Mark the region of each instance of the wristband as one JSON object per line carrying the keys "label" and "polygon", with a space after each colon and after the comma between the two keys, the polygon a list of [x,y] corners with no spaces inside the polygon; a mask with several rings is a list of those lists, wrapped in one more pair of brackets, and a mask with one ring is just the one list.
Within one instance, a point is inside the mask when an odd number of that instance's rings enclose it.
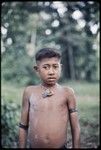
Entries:
{"label": "wristband", "polygon": [[21,123],[19,123],[19,127],[25,129],[23,130],[27,130],[28,129],[28,125],[24,125]]}
{"label": "wristband", "polygon": [[69,108],[69,113],[77,112],[79,111],[75,108],[71,108],[70,110]]}

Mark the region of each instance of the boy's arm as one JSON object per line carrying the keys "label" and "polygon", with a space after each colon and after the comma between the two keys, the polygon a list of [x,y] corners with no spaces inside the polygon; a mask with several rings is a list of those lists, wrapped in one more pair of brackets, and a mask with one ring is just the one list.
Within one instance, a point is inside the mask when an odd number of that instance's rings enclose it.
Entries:
{"label": "boy's arm", "polygon": [[73,90],[71,89],[69,89],[68,94],[68,106],[69,112],[70,122],[72,137],[72,142],[73,148],[80,148],[80,129],[78,116],[76,102],[76,98]]}
{"label": "boy's arm", "polygon": [[23,96],[22,105],[21,118],[19,126],[19,148],[25,148],[26,147],[27,137],[28,126],[29,114],[29,107],[28,94],[27,87],[24,91]]}

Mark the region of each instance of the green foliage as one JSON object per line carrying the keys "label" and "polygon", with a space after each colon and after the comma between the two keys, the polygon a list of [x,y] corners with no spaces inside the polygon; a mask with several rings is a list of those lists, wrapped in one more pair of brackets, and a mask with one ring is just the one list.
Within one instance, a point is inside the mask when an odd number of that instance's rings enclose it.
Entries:
{"label": "green foliage", "polygon": [[[6,81],[10,81],[24,85],[32,84],[36,84],[38,80],[35,73],[32,68],[33,68],[33,62],[34,56],[36,51],[41,48],[46,46],[55,47],[61,51],[63,55],[62,61],[63,65],[62,80],[66,79],[94,81],[100,80],[98,75],[99,71],[98,61],[99,63],[99,55],[98,57],[99,51],[98,43],[99,25],[99,2],[61,2],[63,1],[53,4],[57,2],[10,2],[12,3],[6,2],[2,3],[1,24],[1,29],[2,53],[2,76]],[[77,14],[73,18],[73,14],[77,11],[82,14],[80,18],[76,19]],[[95,27],[96,32],[94,34],[90,29]],[[61,5],[58,8],[58,3]],[[64,12],[60,11],[63,10]]]}
{"label": "green foliage", "polygon": [[1,106],[2,110],[1,115],[2,120],[1,118],[2,135],[2,147],[5,148],[13,148],[11,147],[15,148],[14,147],[16,148],[17,147],[18,139],[18,126],[19,114],[20,106],[13,102],[9,103],[6,102],[5,104],[4,99]]}
{"label": "green foliage", "polygon": [[[17,83],[21,85],[27,85],[31,83],[31,84],[33,83],[34,84],[36,83],[36,79],[37,79],[35,72],[34,74],[33,63],[32,64],[33,60],[26,55],[23,50],[24,49],[20,49],[17,53],[16,55],[13,50],[12,55],[8,55],[8,53],[6,53],[2,62],[1,65],[3,69],[2,72],[2,77],[7,81],[11,81]],[[9,50],[12,51],[12,49]]]}

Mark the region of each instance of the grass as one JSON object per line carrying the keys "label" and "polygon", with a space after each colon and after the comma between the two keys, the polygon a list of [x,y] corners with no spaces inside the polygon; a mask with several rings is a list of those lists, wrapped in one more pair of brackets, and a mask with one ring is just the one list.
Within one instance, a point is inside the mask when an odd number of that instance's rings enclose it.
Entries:
{"label": "grass", "polygon": [[[79,112],[79,116],[81,131],[81,148],[97,148],[99,145],[99,108],[99,84],[97,83],[79,82],[72,82],[68,81],[70,82],[63,84],[67,86],[67,85],[73,88],[75,92],[77,99],[77,103]],[[3,83],[1,87],[1,94],[4,100],[5,99],[7,101],[13,101],[13,102],[21,105],[23,91],[24,89],[24,87],[21,87],[15,86],[11,84]],[[68,142],[69,140],[68,144],[71,144],[71,137],[69,134]],[[69,132],[70,134],[70,130],[69,128]]]}
{"label": "grass", "polygon": [[76,94],[80,96],[88,95],[91,96],[98,96],[99,94],[99,83],[91,83],[84,81],[75,81],[73,82],[69,81],[63,84],[66,85],[67,85],[73,88]]}
{"label": "grass", "polygon": [[9,83],[4,83],[6,84],[2,84],[1,89],[1,95],[4,100],[8,102],[14,102],[18,104],[21,104],[23,91],[24,90],[24,86],[23,88],[21,87],[19,87],[15,85],[13,85]]}

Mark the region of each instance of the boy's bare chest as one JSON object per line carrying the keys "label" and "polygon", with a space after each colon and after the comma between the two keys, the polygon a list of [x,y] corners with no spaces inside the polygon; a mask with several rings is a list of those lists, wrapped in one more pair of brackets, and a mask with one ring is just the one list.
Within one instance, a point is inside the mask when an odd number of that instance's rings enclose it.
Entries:
{"label": "boy's bare chest", "polygon": [[29,100],[30,102],[30,108],[34,111],[40,111],[42,112],[47,111],[51,111],[49,110],[53,111],[51,110],[55,111],[63,108],[66,107],[66,100],[65,96],[61,95],[63,93],[57,93],[51,96],[43,97],[41,93],[37,94],[38,93],[34,94],[36,93],[32,93]]}

